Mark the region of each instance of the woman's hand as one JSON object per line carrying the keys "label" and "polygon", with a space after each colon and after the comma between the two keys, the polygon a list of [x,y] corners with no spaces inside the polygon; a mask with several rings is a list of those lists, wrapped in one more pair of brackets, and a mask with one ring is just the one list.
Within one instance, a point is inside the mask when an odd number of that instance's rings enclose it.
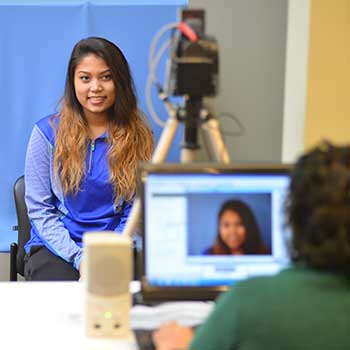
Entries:
{"label": "woman's hand", "polygon": [[157,350],[167,350],[176,349],[178,350],[187,349],[193,337],[193,330],[190,328],[181,326],[175,322],[172,322],[167,324],[162,325],[157,331],[153,332],[152,337]]}

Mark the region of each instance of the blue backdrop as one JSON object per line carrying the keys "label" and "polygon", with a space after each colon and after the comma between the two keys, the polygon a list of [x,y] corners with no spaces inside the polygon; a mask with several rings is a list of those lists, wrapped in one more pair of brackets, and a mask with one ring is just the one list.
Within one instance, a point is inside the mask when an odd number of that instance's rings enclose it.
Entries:
{"label": "blue backdrop", "polygon": [[[92,36],[102,36],[116,43],[122,49],[130,64],[133,74],[141,108],[147,113],[144,92],[148,71],[148,49],[153,36],[164,24],[176,21],[178,8],[187,4],[187,0],[158,0],[118,1],[114,0],[96,1],[0,1],[0,128],[1,132],[0,145],[0,251],[7,251],[11,241],[16,240],[16,233],[12,231],[12,226],[16,224],[16,220],[12,190],[16,178],[23,174],[26,146],[34,123],[40,118],[57,110],[57,105],[63,93],[67,65],[70,53],[75,43],[83,37]],[[168,156],[168,161],[177,161],[179,157],[180,129]],[[168,118],[165,110],[155,95],[155,108],[163,119]],[[157,140],[162,130],[151,121]],[[159,72],[164,74],[164,63],[159,68]],[[163,74],[159,74],[161,80]]]}

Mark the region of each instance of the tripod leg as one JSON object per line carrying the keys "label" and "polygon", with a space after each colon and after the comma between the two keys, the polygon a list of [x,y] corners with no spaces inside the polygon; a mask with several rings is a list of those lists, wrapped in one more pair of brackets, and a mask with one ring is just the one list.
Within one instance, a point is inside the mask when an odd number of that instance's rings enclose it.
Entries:
{"label": "tripod leg", "polygon": [[[176,132],[179,123],[176,117],[169,117],[166,123],[155,150],[151,162],[154,163],[160,163],[164,161],[168,153]],[[141,205],[140,200],[138,197],[134,202],[133,206],[123,231],[123,236],[127,236],[132,237],[136,231],[138,226],[141,214]]]}
{"label": "tripod leg", "polygon": [[128,218],[124,229],[122,234],[123,236],[132,237],[136,231],[138,226],[141,214],[141,206],[140,199],[136,198],[134,202],[130,213]]}
{"label": "tripod leg", "polygon": [[164,161],[169,151],[171,145],[175,136],[176,131],[179,123],[176,117],[172,117],[167,120],[167,121],[164,128],[151,160],[152,163],[159,163]]}
{"label": "tripod leg", "polygon": [[219,127],[219,123],[218,120],[212,117],[204,124],[203,123],[203,128],[208,131],[209,139],[214,151],[216,160],[219,162],[225,163],[229,163],[230,159],[229,154],[226,148],[222,134]]}

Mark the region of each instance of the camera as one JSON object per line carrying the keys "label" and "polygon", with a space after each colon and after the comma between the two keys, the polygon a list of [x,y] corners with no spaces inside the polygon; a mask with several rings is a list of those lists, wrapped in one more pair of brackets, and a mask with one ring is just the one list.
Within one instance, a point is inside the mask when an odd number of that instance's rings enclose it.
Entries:
{"label": "camera", "polygon": [[196,35],[196,39],[192,40],[182,32],[176,32],[173,36],[172,46],[170,56],[170,65],[168,75],[167,91],[169,95],[181,96],[186,95],[199,97],[216,95],[218,83],[218,47],[217,42],[214,38],[210,37],[205,34],[205,27],[204,10],[188,9],[183,9],[181,13],[181,21],[190,27]]}

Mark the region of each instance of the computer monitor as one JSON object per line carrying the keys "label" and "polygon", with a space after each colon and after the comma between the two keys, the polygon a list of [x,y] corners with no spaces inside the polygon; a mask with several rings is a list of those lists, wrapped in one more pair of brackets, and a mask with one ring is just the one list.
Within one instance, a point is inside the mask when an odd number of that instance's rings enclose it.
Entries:
{"label": "computer monitor", "polygon": [[[289,256],[286,242],[288,234],[284,218],[284,202],[290,180],[289,176],[290,166],[284,165],[228,165],[212,163],[195,163],[157,164],[143,163],[140,168],[140,190],[142,206],[142,222],[143,262],[141,284],[143,298],[147,301],[172,300],[203,300],[212,299],[238,281],[254,276],[275,274],[289,264]],[[225,238],[223,229],[219,235],[218,214],[225,204],[228,207],[236,206],[236,216],[231,212],[231,219],[221,225],[234,225],[234,219],[240,219],[241,231]],[[241,214],[242,208],[250,213]],[[256,222],[249,225],[248,220]],[[224,241],[223,249],[220,241]]]}

